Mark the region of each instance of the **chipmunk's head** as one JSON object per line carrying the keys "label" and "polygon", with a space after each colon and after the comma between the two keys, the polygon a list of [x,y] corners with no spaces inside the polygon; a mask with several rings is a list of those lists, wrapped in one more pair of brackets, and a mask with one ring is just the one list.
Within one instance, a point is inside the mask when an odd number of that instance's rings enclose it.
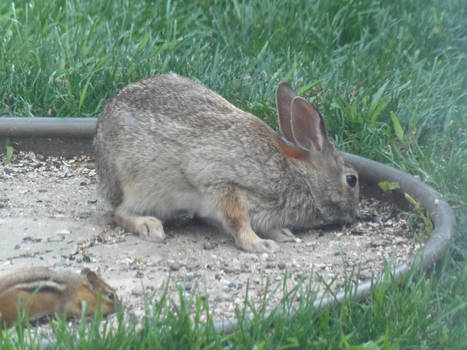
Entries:
{"label": "chipmunk's head", "polygon": [[94,313],[98,308],[100,301],[100,309],[103,315],[105,315],[114,312],[116,305],[120,303],[115,290],[106,283],[94,272],[87,268],[84,268],[81,272],[81,281],[76,292],[76,302],[79,304],[74,306],[78,307],[80,311],[84,302],[86,310],[86,315]]}

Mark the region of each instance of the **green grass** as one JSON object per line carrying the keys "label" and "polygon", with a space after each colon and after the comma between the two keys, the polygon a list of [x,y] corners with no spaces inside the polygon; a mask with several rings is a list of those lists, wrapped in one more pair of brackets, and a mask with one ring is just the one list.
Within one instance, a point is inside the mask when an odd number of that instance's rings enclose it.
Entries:
{"label": "green grass", "polygon": [[[96,116],[110,96],[127,83],[148,75],[171,71],[198,79],[243,109],[251,111],[275,127],[274,90],[280,80],[288,81],[322,110],[332,136],[343,149],[387,163],[417,176],[445,195],[455,209],[458,221],[453,243],[444,259],[428,275],[417,270],[400,282],[386,283],[362,303],[347,301],[340,305],[320,310],[312,309],[310,299],[305,296],[296,316],[266,317],[259,312],[251,324],[241,324],[228,336],[215,332],[210,323],[204,325],[191,322],[187,315],[191,309],[205,310],[198,300],[177,310],[163,301],[147,319],[142,332],[122,325],[117,331],[100,335],[94,330],[89,337],[56,328],[63,349],[75,346],[83,349],[104,348],[133,348],[196,349],[200,348],[225,349],[465,349],[467,326],[467,121],[467,7],[464,0],[393,1],[354,0],[290,1],[136,1],[124,0],[82,1],[0,1],[0,115]],[[8,349],[14,338],[3,332],[0,337],[0,348]]]}

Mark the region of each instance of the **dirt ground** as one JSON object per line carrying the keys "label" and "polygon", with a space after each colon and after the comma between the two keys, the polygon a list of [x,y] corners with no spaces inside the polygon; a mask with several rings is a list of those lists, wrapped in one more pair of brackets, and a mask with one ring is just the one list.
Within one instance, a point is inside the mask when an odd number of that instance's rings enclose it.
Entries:
{"label": "dirt ground", "polygon": [[273,254],[254,254],[242,252],[234,246],[233,238],[199,221],[174,222],[166,226],[168,237],[165,242],[159,244],[144,241],[114,226],[109,208],[97,191],[97,177],[93,160],[85,155],[69,159],[36,155],[32,153],[18,153],[8,163],[4,154],[0,156],[0,276],[21,267],[41,266],[78,271],[86,266],[98,272],[117,292],[127,312],[139,316],[144,314],[145,296],[152,300],[159,298],[166,287],[171,298],[178,299],[179,287],[188,295],[196,294],[207,297],[214,320],[233,319],[235,307],[242,307],[248,284],[248,296],[254,303],[263,297],[268,280],[270,291],[278,290],[270,295],[272,306],[283,296],[284,276],[288,275],[286,285],[289,290],[300,280],[310,281],[319,293],[324,291],[324,281],[334,290],[342,286],[347,275],[356,283],[359,270],[359,280],[365,280],[381,272],[385,260],[398,264],[407,262],[420,246],[413,238],[407,227],[408,214],[390,203],[361,198],[359,221],[349,227],[303,232],[296,235],[302,242],[281,244],[281,250]]}

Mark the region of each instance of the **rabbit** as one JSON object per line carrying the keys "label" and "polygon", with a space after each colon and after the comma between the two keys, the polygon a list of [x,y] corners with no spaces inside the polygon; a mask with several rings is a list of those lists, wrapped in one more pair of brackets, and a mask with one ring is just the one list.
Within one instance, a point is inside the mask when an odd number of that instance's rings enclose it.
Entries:
{"label": "rabbit", "polygon": [[278,242],[295,241],[292,229],[351,223],[357,214],[359,194],[358,174],[328,138],[324,119],[314,106],[295,92],[288,83],[283,82],[278,85],[276,97],[280,135],[259,118],[234,106],[215,92],[188,78],[171,73],[149,77],[127,85],[108,102],[98,118],[96,138],[96,166],[102,192],[114,209],[114,221],[124,229],[150,241],[161,242],[165,237],[163,222],[181,213],[186,213],[217,223],[234,237],[236,246],[247,252],[273,252],[279,249]]}

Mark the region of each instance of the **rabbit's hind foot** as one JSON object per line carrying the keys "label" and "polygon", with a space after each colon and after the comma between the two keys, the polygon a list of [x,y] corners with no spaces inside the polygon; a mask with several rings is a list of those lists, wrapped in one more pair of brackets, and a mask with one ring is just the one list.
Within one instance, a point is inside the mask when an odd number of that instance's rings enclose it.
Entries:
{"label": "rabbit's hind foot", "polygon": [[242,249],[249,252],[273,252],[279,250],[279,245],[273,240],[260,238],[252,229],[249,214],[235,190],[230,190],[225,193],[219,198],[218,207],[222,216],[224,221],[224,225],[233,235],[237,246]]}
{"label": "rabbit's hind foot", "polygon": [[124,210],[117,208],[114,215],[116,223],[123,228],[128,231],[138,235],[143,239],[149,241],[157,242],[161,242],[165,239],[165,234],[162,222],[158,219],[152,216],[137,216],[129,213]]}
{"label": "rabbit's hind foot", "polygon": [[256,234],[252,229],[242,232],[238,232],[235,238],[235,242],[238,247],[244,250],[249,252],[262,253],[266,252],[267,253],[271,253],[279,250],[279,245],[275,241],[268,239],[262,239],[256,235]]}

